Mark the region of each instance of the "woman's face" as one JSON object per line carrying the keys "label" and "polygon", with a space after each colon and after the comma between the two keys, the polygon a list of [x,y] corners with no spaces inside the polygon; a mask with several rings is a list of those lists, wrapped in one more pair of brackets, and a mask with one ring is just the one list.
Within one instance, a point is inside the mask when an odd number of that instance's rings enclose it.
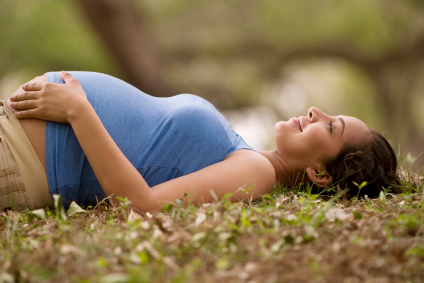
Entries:
{"label": "woman's face", "polygon": [[275,133],[276,151],[282,158],[288,170],[298,171],[303,170],[308,167],[319,167],[325,171],[324,165],[327,161],[335,158],[340,151],[347,142],[357,144],[371,137],[371,132],[367,125],[357,118],[345,116],[329,116],[314,106],[308,110],[307,116],[302,116],[298,118],[292,118],[287,121],[280,121],[275,126]]}

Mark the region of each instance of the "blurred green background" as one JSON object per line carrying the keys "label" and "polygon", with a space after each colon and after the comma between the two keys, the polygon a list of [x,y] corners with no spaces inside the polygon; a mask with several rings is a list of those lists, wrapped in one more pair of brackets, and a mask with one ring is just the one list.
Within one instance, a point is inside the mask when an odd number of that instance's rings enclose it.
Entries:
{"label": "blurred green background", "polygon": [[[233,1],[151,0],[60,0],[0,0],[0,97],[7,98],[23,83],[48,71],[71,70],[82,70],[106,73],[122,79],[150,94],[158,96],[169,96],[181,93],[192,93],[206,98],[222,111],[236,129],[254,148],[264,149],[273,147],[273,128],[276,121],[306,114],[309,107],[316,106],[332,115],[340,114],[358,117],[372,127],[386,134],[396,151],[400,148],[401,157],[410,152],[417,157],[424,149],[424,0],[370,0],[344,1],[328,0],[316,1],[296,0]],[[423,167],[424,161],[423,156],[415,162],[414,171]]]}

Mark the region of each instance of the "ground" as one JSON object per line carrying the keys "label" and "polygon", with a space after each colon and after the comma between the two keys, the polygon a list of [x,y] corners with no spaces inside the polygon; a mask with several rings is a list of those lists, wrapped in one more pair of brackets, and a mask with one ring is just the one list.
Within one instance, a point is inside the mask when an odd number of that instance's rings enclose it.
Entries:
{"label": "ground", "polygon": [[120,207],[113,209],[105,203],[85,210],[73,205],[66,215],[57,198],[57,211],[40,210],[29,212],[2,212],[0,218],[0,282],[255,282],[259,283],[270,282],[424,282],[424,204],[422,189],[409,186],[401,196],[383,192],[378,199],[359,199],[345,200],[339,196],[328,198],[295,190],[279,189],[274,194],[264,196],[260,202],[247,202],[231,203],[223,199],[200,207],[188,206],[177,200],[173,207],[167,205],[160,213],[140,215],[130,211],[128,201],[123,200]]}

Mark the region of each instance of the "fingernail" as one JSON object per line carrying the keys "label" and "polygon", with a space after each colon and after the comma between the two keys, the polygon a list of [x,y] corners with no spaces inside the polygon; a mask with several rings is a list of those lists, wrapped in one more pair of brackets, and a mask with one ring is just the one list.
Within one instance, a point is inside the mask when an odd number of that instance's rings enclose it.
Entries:
{"label": "fingernail", "polygon": [[23,84],[25,85],[22,85],[22,88],[24,91],[27,86],[27,84]]}
{"label": "fingernail", "polygon": [[18,117],[20,114],[20,112],[16,112],[15,115],[15,117]]}
{"label": "fingernail", "polygon": [[11,102],[10,105],[12,108],[14,107],[15,103]]}
{"label": "fingernail", "polygon": [[14,96],[13,94],[10,98],[10,101],[14,101]]}

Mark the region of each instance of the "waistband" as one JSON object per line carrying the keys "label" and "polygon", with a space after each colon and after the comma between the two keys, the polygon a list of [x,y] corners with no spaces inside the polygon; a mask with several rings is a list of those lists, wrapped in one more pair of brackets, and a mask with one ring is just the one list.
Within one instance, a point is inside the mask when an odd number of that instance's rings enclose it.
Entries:
{"label": "waistband", "polygon": [[33,209],[49,207],[53,208],[54,206],[48,185],[47,176],[42,165],[18,119],[15,116],[8,108],[3,101],[0,100],[0,124],[1,130],[14,159],[19,169],[20,175],[24,184],[26,193],[29,199],[30,205],[30,209]]}

